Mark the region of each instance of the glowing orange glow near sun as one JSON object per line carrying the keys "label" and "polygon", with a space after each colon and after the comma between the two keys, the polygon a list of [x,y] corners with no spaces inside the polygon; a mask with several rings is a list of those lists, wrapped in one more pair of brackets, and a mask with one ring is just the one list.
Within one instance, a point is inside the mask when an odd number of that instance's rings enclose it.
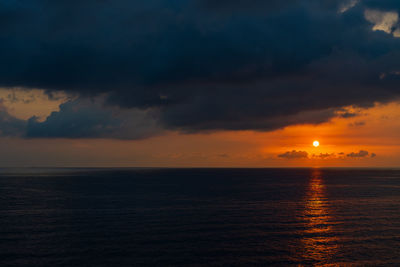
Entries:
{"label": "glowing orange glow near sun", "polygon": [[320,144],[319,141],[314,141],[313,144],[314,147],[319,147]]}

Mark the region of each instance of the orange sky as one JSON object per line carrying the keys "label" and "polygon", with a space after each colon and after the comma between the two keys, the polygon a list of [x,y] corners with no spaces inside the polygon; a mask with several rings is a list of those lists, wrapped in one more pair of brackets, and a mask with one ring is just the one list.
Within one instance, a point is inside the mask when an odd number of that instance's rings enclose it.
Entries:
{"label": "orange sky", "polygon": [[[360,115],[352,118],[336,118],[330,122],[314,126],[310,125],[291,126],[284,129],[271,132],[237,131],[229,131],[201,134],[180,134],[176,132],[169,132],[163,135],[143,140],[128,141],[124,140],[100,139],[40,139],[0,138],[0,159],[3,166],[105,166],[128,167],[143,166],[178,167],[284,167],[333,166],[344,167],[348,166],[371,167],[400,167],[400,102],[394,102],[387,105],[378,105],[373,108],[358,111]],[[34,92],[36,101],[10,101],[5,91],[0,91],[0,96],[12,115],[21,118],[26,119],[33,115],[44,118],[58,107],[65,97],[55,101],[49,101],[40,91]],[[288,159],[277,156],[294,150],[308,152],[308,158]],[[361,150],[369,151],[369,156],[360,158],[351,158],[346,155]],[[19,98],[28,99],[29,95],[25,92],[17,91]],[[322,144],[317,149],[312,146],[313,140],[317,140]],[[374,152],[377,156],[372,158],[370,154]],[[320,153],[329,155],[319,157]]]}

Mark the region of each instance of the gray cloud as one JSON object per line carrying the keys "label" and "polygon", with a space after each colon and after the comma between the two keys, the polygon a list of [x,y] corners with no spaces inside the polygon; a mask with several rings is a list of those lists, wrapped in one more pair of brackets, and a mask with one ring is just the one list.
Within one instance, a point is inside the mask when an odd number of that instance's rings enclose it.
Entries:
{"label": "gray cloud", "polygon": [[78,99],[68,101],[60,105],[60,110],[51,113],[43,122],[39,121],[37,117],[32,117],[26,121],[12,116],[4,105],[2,99],[0,99],[0,136],[5,137],[40,138],[103,138],[126,139],[140,139],[162,134],[163,130],[157,124],[153,117],[145,111],[134,109],[124,110],[114,107],[105,107],[100,97],[95,99]]}
{"label": "gray cloud", "polygon": [[312,157],[314,158],[323,159],[328,159],[337,158],[336,154],[334,153],[320,153],[319,155],[314,155],[314,153]]}
{"label": "gray cloud", "polygon": [[[139,1],[117,0],[57,1],[35,0],[31,1],[4,1],[0,3],[0,58],[0,86],[46,89],[50,96],[59,89],[83,98],[106,94],[108,105],[132,109],[137,117],[140,109],[164,128],[188,132],[231,129],[272,130],[295,124],[324,122],[336,116],[352,117],[357,114],[337,113],[345,106],[372,107],[374,103],[392,101],[400,96],[400,77],[392,74],[399,70],[400,54],[400,39],[381,31],[373,31],[373,23],[365,18],[365,9],[399,12],[400,1],[360,1],[354,5],[349,1],[331,0],[327,1],[307,0],[276,1],[176,0],[157,0]],[[100,106],[93,112],[80,105],[81,116],[69,109],[68,102],[59,113],[52,114],[44,123],[32,118],[28,123],[28,136],[33,137],[111,137],[118,136],[118,125],[125,125],[126,118],[116,119]],[[141,136],[154,134],[139,130]],[[345,13],[338,12],[345,6]]]}
{"label": "gray cloud", "polygon": [[[282,154],[278,155],[279,158],[294,159],[309,158],[309,154],[305,151],[301,151],[291,150],[293,151],[288,151]],[[336,159],[341,158],[346,154],[342,152],[341,152],[337,155],[334,153],[327,153],[313,154],[310,158],[317,159]],[[368,151],[362,150],[358,151],[360,152],[353,152],[346,155],[347,157],[352,158],[364,158],[369,157],[373,158],[376,157],[376,153],[371,153],[371,155]]]}
{"label": "gray cloud", "polygon": [[69,101],[60,105],[60,110],[51,113],[44,122],[39,122],[35,116],[28,120],[26,132],[26,137],[31,138],[105,138],[128,139],[138,139],[145,138],[159,134],[163,131],[157,126],[155,121],[147,112],[135,109],[131,110],[123,110],[116,108],[108,107],[104,107],[99,99],[93,100],[86,100],[79,99]]}
{"label": "gray cloud", "polygon": [[360,150],[359,152],[353,152],[349,154],[347,154],[347,157],[356,158],[364,158],[368,156],[369,154],[369,152],[364,150]]}
{"label": "gray cloud", "polygon": [[353,127],[361,127],[366,125],[366,122],[364,121],[358,121],[348,124],[348,126]]}
{"label": "gray cloud", "polygon": [[278,155],[278,157],[283,158],[289,159],[293,159],[308,158],[308,153],[305,151],[298,151],[294,150],[292,151],[288,151],[282,154]]}

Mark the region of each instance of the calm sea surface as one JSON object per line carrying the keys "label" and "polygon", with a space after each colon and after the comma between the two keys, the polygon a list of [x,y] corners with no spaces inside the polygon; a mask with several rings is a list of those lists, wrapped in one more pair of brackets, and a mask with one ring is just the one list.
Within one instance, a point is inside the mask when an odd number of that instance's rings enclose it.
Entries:
{"label": "calm sea surface", "polygon": [[338,169],[102,169],[0,169],[0,266],[242,266],[322,266],[400,266],[400,170]]}

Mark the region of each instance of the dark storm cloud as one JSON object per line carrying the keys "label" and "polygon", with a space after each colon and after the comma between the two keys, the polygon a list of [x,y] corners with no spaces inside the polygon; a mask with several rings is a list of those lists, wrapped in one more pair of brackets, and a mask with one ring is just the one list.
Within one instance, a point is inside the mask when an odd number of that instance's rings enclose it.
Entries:
{"label": "dark storm cloud", "polygon": [[102,138],[125,139],[135,140],[149,137],[161,134],[164,131],[158,127],[154,118],[148,112],[136,109],[122,110],[115,107],[104,107],[101,97],[95,99],[82,99],[70,100],[60,105],[60,110],[53,112],[47,117],[45,121],[39,121],[37,117],[32,117],[27,120],[18,119],[9,113],[7,109],[3,104],[3,100],[0,98],[0,137],[46,138]]}
{"label": "dark storm cloud", "polygon": [[[107,93],[109,104],[125,108],[148,109],[163,127],[188,131],[235,129],[271,130],[298,123],[319,123],[339,115],[334,111],[349,105],[370,107],[377,101],[391,101],[400,95],[399,85],[400,39],[381,31],[372,31],[373,24],[364,18],[365,9],[374,9],[396,11],[400,8],[399,1],[360,1],[354,5],[349,1],[294,0],[290,1],[160,0],[137,1],[119,0],[51,1],[43,0],[0,1],[0,86],[10,87],[41,88],[51,93],[60,89],[84,97]],[[86,136],[97,136],[96,131],[115,127],[81,109],[85,116],[62,116],[63,110],[40,123],[33,119],[29,122],[29,136],[59,136],[53,128],[55,122],[60,120],[65,137]],[[64,120],[69,126],[73,119],[82,131],[62,125]],[[86,115],[92,119],[82,121]]]}
{"label": "dark storm cloud", "polygon": [[267,1],[263,0],[197,0],[200,7],[203,7],[220,12],[224,10],[227,11],[234,11],[236,10],[241,11],[246,10],[264,12],[272,11],[276,11],[276,10],[298,2],[297,0],[288,0],[284,1],[280,0],[271,0]]}
{"label": "dark storm cloud", "polygon": [[374,8],[376,9],[389,11],[387,10],[393,10],[400,11],[400,6],[399,1],[395,0],[365,0],[361,2],[366,6],[370,8]]}
{"label": "dark storm cloud", "polygon": [[158,134],[162,131],[155,125],[155,121],[145,112],[137,110],[121,110],[113,108],[104,108],[99,101],[95,102],[88,100],[79,100],[69,101],[60,105],[60,110],[52,113],[44,122],[39,122],[35,116],[28,120],[26,131],[26,137],[31,138],[104,138],[127,139],[140,139]]}
{"label": "dark storm cloud", "polygon": [[281,158],[291,159],[295,159],[308,158],[308,153],[305,151],[300,151],[292,150],[294,151],[289,151],[279,155],[277,156]]}

